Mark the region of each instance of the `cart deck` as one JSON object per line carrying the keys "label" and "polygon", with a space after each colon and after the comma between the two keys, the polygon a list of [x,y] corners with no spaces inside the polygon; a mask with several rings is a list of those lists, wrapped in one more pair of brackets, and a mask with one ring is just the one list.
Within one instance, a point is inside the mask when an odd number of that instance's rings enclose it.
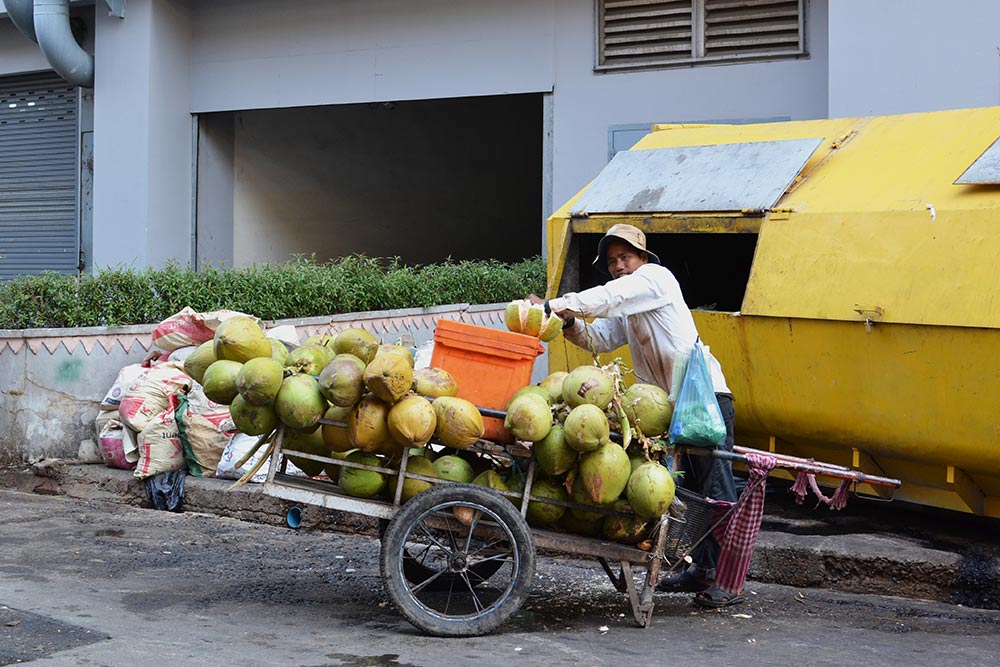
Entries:
{"label": "cart deck", "polygon": [[[522,492],[503,491],[408,473],[409,450],[404,449],[399,471],[282,448],[283,428],[278,431],[263,493],[292,502],[374,517],[381,520],[381,574],[387,593],[407,620],[427,633],[444,636],[466,636],[488,633],[498,627],[521,606],[530,586],[537,552],[593,558],[599,562],[618,591],[626,594],[637,626],[648,627],[652,619],[654,590],[663,569],[670,570],[689,560],[688,554],[711,529],[703,513],[690,512],[691,522],[665,515],[657,522],[643,548],[601,539],[528,526],[525,518],[529,501],[548,503],[603,514],[623,514],[616,511],[531,495],[536,466],[529,449],[519,444],[502,444],[482,440],[470,449],[495,460],[524,461],[528,463]],[[359,468],[397,477],[391,499],[348,497],[332,480],[289,475],[284,472],[288,454],[341,468]],[[807,461],[785,461],[787,467],[805,467],[822,474],[849,478],[860,473],[822,463],[811,469]],[[404,479],[419,479],[435,485],[402,504],[400,500]],[[895,480],[865,477],[891,486]],[[719,453],[739,460],[740,454]],[[705,501],[685,496],[690,503]]]}

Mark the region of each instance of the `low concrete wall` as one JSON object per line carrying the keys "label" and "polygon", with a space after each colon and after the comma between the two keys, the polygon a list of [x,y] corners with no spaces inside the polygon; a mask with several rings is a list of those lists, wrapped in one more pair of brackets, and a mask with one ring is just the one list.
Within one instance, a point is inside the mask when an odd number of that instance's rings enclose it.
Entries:
{"label": "low concrete wall", "polygon": [[[94,422],[99,405],[123,366],[141,362],[152,349],[151,336],[153,324],[128,327],[8,330],[0,330],[0,377],[5,379],[0,390],[0,463],[76,457],[82,440],[95,439]],[[503,330],[503,304],[476,305],[456,304],[432,308],[369,312],[269,322],[267,326],[294,325],[302,338],[316,333],[334,333],[347,327],[360,327],[370,331],[383,342],[395,342],[401,338],[418,347],[432,341],[436,321],[442,318],[462,321]],[[535,383],[546,375],[547,360],[543,355],[535,364]]]}

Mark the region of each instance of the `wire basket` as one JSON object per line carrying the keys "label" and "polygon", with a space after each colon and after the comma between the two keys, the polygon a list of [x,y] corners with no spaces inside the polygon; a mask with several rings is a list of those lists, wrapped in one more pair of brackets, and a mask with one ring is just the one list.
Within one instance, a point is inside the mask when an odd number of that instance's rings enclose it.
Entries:
{"label": "wire basket", "polygon": [[682,518],[675,518],[671,517],[668,523],[667,535],[664,551],[664,557],[671,561],[683,558],[688,555],[694,547],[711,527],[716,511],[716,506],[702,496],[682,488],[677,487],[675,497],[687,505]]}

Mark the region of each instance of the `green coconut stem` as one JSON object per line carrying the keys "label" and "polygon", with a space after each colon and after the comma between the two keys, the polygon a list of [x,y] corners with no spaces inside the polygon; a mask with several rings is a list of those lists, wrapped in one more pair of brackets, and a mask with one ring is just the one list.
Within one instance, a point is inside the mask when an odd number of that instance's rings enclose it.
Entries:
{"label": "green coconut stem", "polygon": [[246,473],[242,477],[227,488],[227,491],[231,491],[244,485],[257,473],[266,461],[268,461],[274,449],[274,444],[270,442],[264,454],[256,464]]}
{"label": "green coconut stem", "polygon": [[274,435],[274,431],[261,436],[253,447],[238,461],[234,464],[234,469],[238,469],[245,465],[250,458],[265,444],[263,443],[270,441],[270,438]]}

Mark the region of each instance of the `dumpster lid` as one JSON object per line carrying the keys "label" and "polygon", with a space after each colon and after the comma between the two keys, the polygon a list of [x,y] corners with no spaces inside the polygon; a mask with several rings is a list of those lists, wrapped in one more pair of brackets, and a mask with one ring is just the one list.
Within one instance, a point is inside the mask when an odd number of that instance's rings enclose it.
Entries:
{"label": "dumpster lid", "polygon": [[1000,184],[1000,138],[998,138],[970,166],[953,184]]}
{"label": "dumpster lid", "polygon": [[574,205],[569,214],[575,216],[602,213],[708,212],[719,211],[766,211],[774,206],[822,142],[822,138],[797,139],[622,151],[616,154]]}

